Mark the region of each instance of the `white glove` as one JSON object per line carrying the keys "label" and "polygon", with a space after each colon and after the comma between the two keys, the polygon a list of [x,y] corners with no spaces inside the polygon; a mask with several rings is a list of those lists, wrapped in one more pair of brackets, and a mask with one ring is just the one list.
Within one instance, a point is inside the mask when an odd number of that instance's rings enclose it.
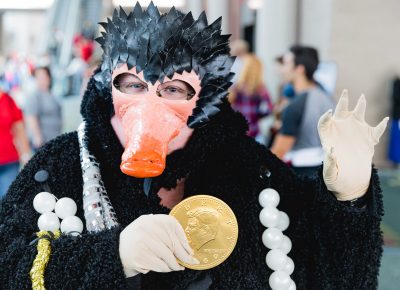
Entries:
{"label": "white glove", "polygon": [[131,277],[141,273],[145,274],[150,271],[161,272],[179,271],[185,269],[177,262],[176,258],[188,264],[199,264],[199,261],[192,257],[193,253],[186,236],[182,227],[174,217],[167,215],[160,214],[158,215],[142,215],[126,227],[120,234],[119,249],[120,258],[123,266],[126,277]]}
{"label": "white glove", "polygon": [[325,159],[323,167],[323,175],[326,186],[330,191],[334,192],[338,200],[352,200],[360,197],[365,194],[369,186],[371,174],[372,159],[374,152],[374,146],[378,143],[380,138],[384,132],[389,118],[384,118],[377,127],[371,127],[365,121],[366,101],[364,95],[360,97],[354,111],[348,111],[348,95],[347,90],[344,90],[333,115],[331,110],[324,114],[320,119],[318,125],[318,130],[322,145],[325,151]]}

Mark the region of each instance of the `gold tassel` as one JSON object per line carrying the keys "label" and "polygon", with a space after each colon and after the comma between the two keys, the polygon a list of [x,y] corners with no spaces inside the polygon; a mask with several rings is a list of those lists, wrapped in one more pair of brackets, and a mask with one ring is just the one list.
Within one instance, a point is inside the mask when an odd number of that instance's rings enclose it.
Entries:
{"label": "gold tassel", "polygon": [[38,252],[34,261],[33,260],[33,265],[30,272],[30,275],[32,283],[32,290],[45,290],[44,281],[44,272],[50,258],[51,252],[51,247],[50,240],[51,238],[56,239],[60,237],[61,233],[58,229],[56,232],[41,231],[37,233],[38,239],[37,250]]}

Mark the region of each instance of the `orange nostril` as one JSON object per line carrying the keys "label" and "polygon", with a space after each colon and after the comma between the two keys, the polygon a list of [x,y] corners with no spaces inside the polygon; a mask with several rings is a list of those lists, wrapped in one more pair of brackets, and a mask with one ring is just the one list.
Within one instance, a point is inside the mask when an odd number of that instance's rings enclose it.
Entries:
{"label": "orange nostril", "polygon": [[156,176],[161,175],[165,168],[165,159],[159,157],[162,156],[158,156],[155,158],[147,158],[144,156],[133,156],[127,160],[123,160],[120,167],[122,172],[128,175],[141,178],[152,177]]}
{"label": "orange nostril", "polygon": [[141,135],[134,132],[133,136],[137,136],[134,138],[129,138],[122,158],[121,169],[125,174],[132,176],[141,178],[150,177],[161,175],[165,168],[168,140],[160,140],[146,134]]}

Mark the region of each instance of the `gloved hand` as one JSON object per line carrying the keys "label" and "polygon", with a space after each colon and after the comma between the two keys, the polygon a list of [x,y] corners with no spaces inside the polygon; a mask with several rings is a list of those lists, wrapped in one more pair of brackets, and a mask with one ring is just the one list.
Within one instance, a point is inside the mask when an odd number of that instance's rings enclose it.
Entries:
{"label": "gloved hand", "polygon": [[323,168],[323,177],[327,188],[335,194],[338,200],[352,200],[360,197],[365,194],[369,186],[371,174],[372,159],[374,152],[374,146],[378,143],[380,138],[384,132],[389,118],[387,117],[382,120],[378,126],[374,127],[369,126],[365,121],[366,101],[364,95],[360,97],[354,111],[348,111],[348,95],[347,90],[344,90],[333,115],[331,110],[324,114],[320,119],[318,125],[318,130],[322,145],[326,153]]}
{"label": "gloved hand", "polygon": [[167,215],[160,214],[158,215],[142,215],[126,227],[120,234],[119,249],[120,258],[127,278],[134,276],[140,273],[146,274],[150,271],[161,272],[166,272],[184,270],[184,267],[178,264],[176,258],[188,264],[197,264],[200,262],[192,257],[193,253],[186,236],[182,227],[174,217]]}

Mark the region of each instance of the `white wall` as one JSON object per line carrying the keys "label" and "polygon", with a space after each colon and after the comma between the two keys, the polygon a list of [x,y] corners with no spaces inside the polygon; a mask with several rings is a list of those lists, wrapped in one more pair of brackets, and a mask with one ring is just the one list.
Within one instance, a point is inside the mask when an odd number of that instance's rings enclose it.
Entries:
{"label": "white wall", "polygon": [[203,0],[186,0],[186,4],[185,11],[190,12],[188,11],[192,12],[193,17],[196,19],[204,9],[203,6]]}
{"label": "white wall", "polygon": [[223,34],[227,34],[229,31],[229,11],[230,13],[229,6],[229,0],[206,0],[205,5],[206,3],[206,9],[208,22],[211,23],[215,21],[217,19],[222,16],[222,30]]}
{"label": "white wall", "polygon": [[2,28],[3,29],[2,36],[2,52],[6,54],[13,51],[30,55],[35,55],[38,51],[39,44],[42,35],[45,30],[46,18],[46,11],[5,11],[2,18],[3,23]]}
{"label": "white wall", "polygon": [[[328,55],[338,63],[339,75],[337,89],[348,88],[352,97],[351,105],[354,105],[356,99],[361,93],[365,93],[368,104],[366,119],[371,125],[377,125],[382,118],[390,114],[391,100],[391,81],[395,75],[400,76],[400,39],[398,31],[400,24],[400,1],[394,0],[377,1],[373,0],[335,0],[332,9],[332,20],[331,43]],[[388,129],[376,149],[375,160],[377,164],[384,165],[387,158],[387,147]]]}
{"label": "white wall", "polygon": [[264,66],[264,70],[266,83],[270,91],[275,98],[277,95],[277,88],[280,80],[276,74],[276,69],[275,58],[287,50],[289,46],[293,44],[295,37],[296,11],[296,6],[294,0],[265,0],[261,9],[257,11],[256,36],[255,35],[256,45],[256,54],[262,59]]}
{"label": "white wall", "polygon": [[332,14],[332,8],[333,0],[302,0],[302,3],[300,19],[300,32],[299,39],[302,44],[312,46],[318,49],[321,60],[329,60],[329,54],[328,54],[331,42]]}

